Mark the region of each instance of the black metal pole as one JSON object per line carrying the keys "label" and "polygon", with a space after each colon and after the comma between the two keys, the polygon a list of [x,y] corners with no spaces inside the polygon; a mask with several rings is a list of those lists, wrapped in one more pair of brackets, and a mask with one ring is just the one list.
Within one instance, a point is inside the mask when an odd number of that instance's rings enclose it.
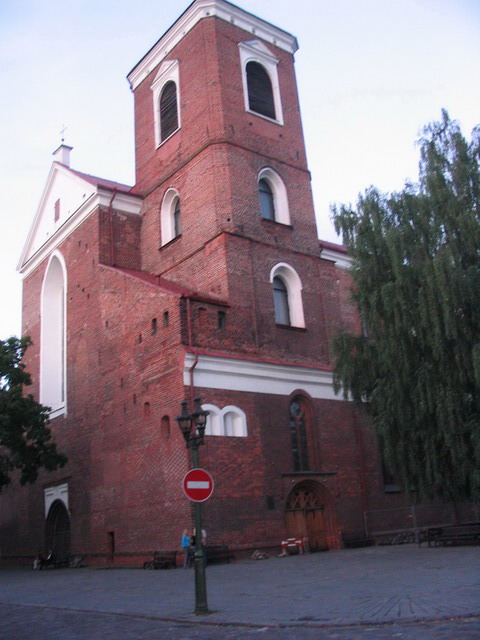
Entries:
{"label": "black metal pole", "polygon": [[[194,559],[195,581],[195,615],[209,614],[207,600],[206,573],[204,551],[202,541],[202,515],[200,502],[194,502],[194,509],[195,533],[195,550]],[[192,452],[192,468],[198,468],[198,442],[193,441],[191,444]]]}

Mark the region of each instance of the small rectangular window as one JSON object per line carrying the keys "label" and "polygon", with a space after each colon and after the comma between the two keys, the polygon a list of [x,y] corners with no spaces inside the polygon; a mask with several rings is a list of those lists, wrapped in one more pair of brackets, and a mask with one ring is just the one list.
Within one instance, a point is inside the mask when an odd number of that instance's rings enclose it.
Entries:
{"label": "small rectangular window", "polygon": [[151,322],[151,331],[152,335],[156,335],[157,333],[157,318],[153,318]]}
{"label": "small rectangular window", "polygon": [[222,330],[224,330],[226,326],[226,313],[223,311],[219,311],[218,314],[218,328]]}
{"label": "small rectangular window", "polygon": [[163,323],[164,327],[168,327],[169,325],[169,313],[170,312],[166,311],[163,314]]}
{"label": "small rectangular window", "polygon": [[60,199],[58,199],[55,201],[54,210],[54,222],[56,222],[59,220],[60,216]]}

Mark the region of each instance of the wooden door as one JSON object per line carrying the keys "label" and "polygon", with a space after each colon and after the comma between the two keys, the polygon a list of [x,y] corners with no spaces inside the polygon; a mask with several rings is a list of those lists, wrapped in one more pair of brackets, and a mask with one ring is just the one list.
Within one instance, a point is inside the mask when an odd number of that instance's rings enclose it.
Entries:
{"label": "wooden door", "polygon": [[305,486],[300,486],[293,490],[288,499],[286,510],[286,524],[288,537],[308,537],[308,542],[311,551],[318,551],[327,549],[325,533],[324,512],[324,507],[320,500],[318,495],[311,487]]}

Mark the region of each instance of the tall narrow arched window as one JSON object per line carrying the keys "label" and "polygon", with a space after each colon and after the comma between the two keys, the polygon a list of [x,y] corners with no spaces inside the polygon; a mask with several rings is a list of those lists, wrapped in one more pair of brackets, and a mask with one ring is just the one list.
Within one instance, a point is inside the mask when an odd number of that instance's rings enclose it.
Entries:
{"label": "tall narrow arched window", "polygon": [[177,88],[175,82],[169,80],[163,87],[160,98],[160,124],[161,140],[162,142],[168,138],[172,133],[178,129]]}
{"label": "tall narrow arched window", "polygon": [[266,179],[261,178],[258,183],[260,210],[261,217],[270,220],[275,220],[275,213],[274,198],[272,190],[269,183]]}
{"label": "tall narrow arched window", "polygon": [[64,262],[60,254],[54,254],[50,260],[44,278],[41,299],[41,341],[40,364],[40,397],[41,403],[51,408],[51,418],[64,413],[66,405],[66,370],[65,365],[66,353],[66,329],[65,325],[66,273]]}
{"label": "tall narrow arched window", "polygon": [[304,328],[305,324],[302,299],[302,284],[299,276],[293,267],[285,263],[279,263],[271,269],[270,276],[270,282],[272,283],[275,318],[276,324],[288,325],[300,328]]}
{"label": "tall narrow arched window", "polygon": [[181,226],[181,206],[179,194],[176,189],[172,188],[167,190],[163,199],[160,211],[161,235],[161,247],[180,235],[182,231]]}
{"label": "tall narrow arched window", "polygon": [[246,69],[249,109],[254,112],[263,115],[272,119],[276,119],[274,97],[272,83],[268,74],[264,67],[257,62],[251,61],[246,64]]}
{"label": "tall narrow arched window", "polygon": [[258,188],[260,212],[262,218],[274,221],[278,223],[290,225],[290,219],[287,192],[284,182],[278,173],[269,167],[265,167],[258,173]]}
{"label": "tall narrow arched window", "polygon": [[292,452],[293,456],[293,465],[294,471],[307,471],[310,469],[309,458],[307,428],[307,419],[305,403],[301,397],[297,397],[292,400],[290,404],[290,422],[289,420]]}
{"label": "tall narrow arched window", "polygon": [[288,291],[284,282],[280,277],[276,276],[273,280],[274,309],[275,311],[275,321],[277,324],[290,325],[289,303],[288,298]]}

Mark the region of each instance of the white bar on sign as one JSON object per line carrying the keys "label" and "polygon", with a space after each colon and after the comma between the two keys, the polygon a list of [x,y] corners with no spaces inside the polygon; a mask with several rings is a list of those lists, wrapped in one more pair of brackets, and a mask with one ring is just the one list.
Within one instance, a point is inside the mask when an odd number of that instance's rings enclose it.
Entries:
{"label": "white bar on sign", "polygon": [[209,481],[187,481],[187,488],[192,489],[207,489],[211,486],[210,485]]}

